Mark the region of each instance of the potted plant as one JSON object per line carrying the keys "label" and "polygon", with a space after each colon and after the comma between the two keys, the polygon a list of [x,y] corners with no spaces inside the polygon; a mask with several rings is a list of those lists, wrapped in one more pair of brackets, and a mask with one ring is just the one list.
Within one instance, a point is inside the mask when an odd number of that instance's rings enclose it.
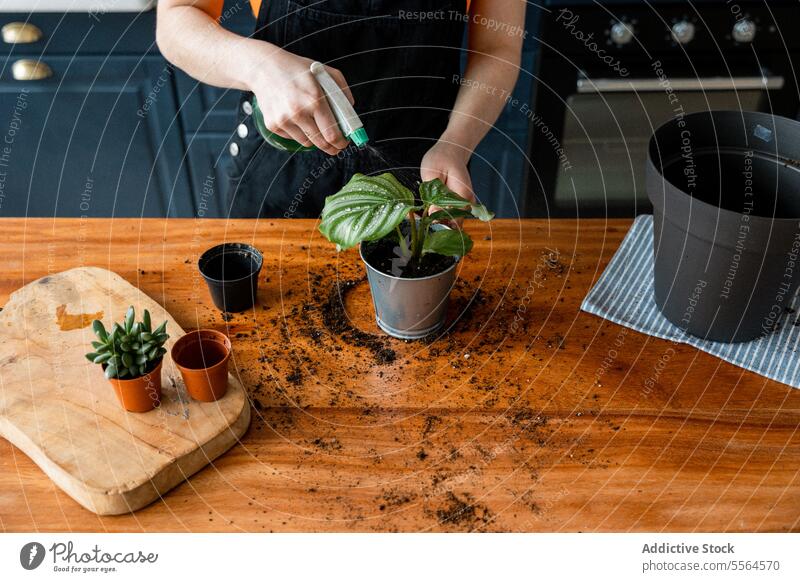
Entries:
{"label": "potted plant", "polygon": [[127,311],[122,324],[115,323],[110,333],[100,320],[93,320],[93,330],[99,341],[92,341],[94,351],[85,355],[88,360],[103,367],[105,375],[113,387],[121,404],[126,410],[134,412],[145,412],[159,406],[161,393],[161,369],[163,357],[167,350],[162,346],[169,337],[166,333],[166,320],[155,331],[151,327],[150,313],[145,309],[142,322],[135,322],[135,311],[132,305]]}
{"label": "potted plant", "polygon": [[452,191],[439,179],[421,183],[417,197],[389,172],[376,176],[355,175],[339,192],[326,198],[319,227],[320,232],[341,251],[360,244],[360,255],[365,264],[379,327],[392,336],[404,339],[418,339],[436,331],[444,322],[448,297],[455,280],[455,268],[458,260],[469,252],[473,243],[468,234],[461,229],[448,227],[440,222],[472,216],[484,221],[491,220],[494,215],[482,205],[471,202]]}

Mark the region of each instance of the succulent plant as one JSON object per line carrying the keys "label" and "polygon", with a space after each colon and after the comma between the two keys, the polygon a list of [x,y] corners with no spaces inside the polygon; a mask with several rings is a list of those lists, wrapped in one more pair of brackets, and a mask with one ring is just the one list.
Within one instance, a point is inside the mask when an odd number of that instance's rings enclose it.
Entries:
{"label": "succulent plant", "polygon": [[[485,206],[471,202],[452,191],[439,179],[424,182],[419,185],[419,202],[413,192],[401,183],[389,172],[376,176],[357,174],[337,193],[326,198],[319,228],[320,232],[341,250],[350,248],[361,242],[379,240],[394,232],[404,256],[409,260],[419,260],[424,254],[433,253],[448,256],[462,256],[467,254],[472,246],[472,241],[468,234],[459,229],[430,230],[431,225],[438,220],[452,220],[471,216],[484,221],[491,220],[494,215]],[[408,222],[409,239],[401,232],[400,225],[404,220]],[[416,221],[417,212],[422,217]]]}
{"label": "succulent plant", "polygon": [[153,370],[166,351],[163,345],[169,337],[165,332],[167,324],[166,320],[156,329],[152,331],[150,313],[145,309],[141,322],[135,322],[135,307],[129,306],[122,324],[114,323],[112,330],[108,332],[100,320],[93,320],[92,328],[99,341],[92,341],[94,351],[86,354],[86,358],[93,363],[105,366],[105,374],[107,378],[133,379],[144,375]]}

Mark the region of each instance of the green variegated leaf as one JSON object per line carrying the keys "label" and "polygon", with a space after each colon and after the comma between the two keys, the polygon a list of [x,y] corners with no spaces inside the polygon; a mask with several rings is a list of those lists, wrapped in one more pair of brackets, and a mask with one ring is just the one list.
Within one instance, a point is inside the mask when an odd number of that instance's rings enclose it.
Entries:
{"label": "green variegated leaf", "polygon": [[495,217],[494,213],[490,211],[483,205],[476,204],[471,207],[471,214],[476,218],[480,220],[485,222],[489,221]]}
{"label": "green variegated leaf", "polygon": [[85,356],[90,362],[94,362],[94,361],[99,355],[98,353],[92,352],[93,353],[89,353],[85,354]]}
{"label": "green variegated leaf", "polygon": [[421,200],[426,204],[437,206],[441,208],[466,208],[471,205],[470,201],[457,194],[448,188],[440,179],[436,179],[422,183],[419,188]]}
{"label": "green variegated leaf", "polygon": [[101,364],[107,362],[113,356],[109,353],[105,353],[103,354],[99,354],[93,359],[93,363],[97,364]]}
{"label": "green variegated leaf", "polygon": [[432,221],[439,220],[456,220],[461,218],[465,218],[473,216],[471,211],[463,209],[446,209],[438,210],[427,217]]}
{"label": "green variegated leaf", "polygon": [[350,248],[361,242],[378,240],[394,230],[408,215],[413,210],[420,209],[415,205],[414,194],[404,186],[390,173],[385,173],[379,176],[368,177],[358,173],[337,193],[326,198],[319,229],[322,234],[342,250]]}
{"label": "green variegated leaf", "polygon": [[473,242],[469,236],[464,232],[460,230],[451,230],[440,230],[429,233],[424,242],[422,254],[435,253],[447,256],[464,256],[471,250]]}

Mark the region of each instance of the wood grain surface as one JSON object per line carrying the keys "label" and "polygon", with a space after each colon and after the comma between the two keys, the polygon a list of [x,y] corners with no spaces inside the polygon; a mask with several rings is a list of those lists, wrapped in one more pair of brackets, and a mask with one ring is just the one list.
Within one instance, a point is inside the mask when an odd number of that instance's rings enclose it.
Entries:
{"label": "wood grain surface", "polygon": [[[13,290],[41,276],[76,266],[93,265],[116,271],[163,305],[183,328],[210,327],[229,333],[234,345],[233,368],[251,392],[253,421],[240,444],[158,501],[130,516],[100,517],[87,512],[58,489],[29,458],[5,441],[0,441],[0,529],[56,531],[794,531],[800,529],[800,392],[733,366],[694,349],[641,335],[579,311],[580,302],[609,260],[630,225],[630,221],[496,221],[487,225],[467,223],[476,247],[461,266],[447,331],[431,341],[407,343],[378,336],[357,252],[338,253],[316,233],[314,221],[2,219],[0,303]],[[201,251],[224,240],[253,243],[266,255],[256,309],[224,318],[213,306],[194,265]]]}
{"label": "wood grain surface", "polygon": [[[25,452],[63,490],[90,511],[106,516],[132,512],[152,502],[230,448],[248,428],[251,404],[239,379],[231,374],[226,396],[213,403],[201,403],[190,398],[168,351],[184,332],[164,308],[112,271],[93,267],[80,267],[39,278],[13,293],[0,315],[0,434]],[[84,358],[95,338],[91,328],[92,321],[100,318],[108,329],[121,320],[131,304],[140,318],[146,308],[150,312],[155,326],[166,320],[169,336],[162,368],[162,394],[159,408],[146,413],[126,413],[100,368]]]}

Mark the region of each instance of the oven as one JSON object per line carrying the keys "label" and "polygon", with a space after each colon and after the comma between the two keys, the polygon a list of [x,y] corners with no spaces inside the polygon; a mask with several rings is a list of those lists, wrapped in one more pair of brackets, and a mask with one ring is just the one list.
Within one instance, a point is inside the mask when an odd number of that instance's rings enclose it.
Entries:
{"label": "oven", "polygon": [[647,146],[652,131],[670,118],[702,110],[729,109],[768,112],[794,118],[799,114],[798,86],[791,59],[800,56],[800,39],[792,29],[800,14],[797,0],[758,2],[715,0],[684,2],[609,2],[549,0],[543,5],[539,58],[532,106],[529,110],[529,160],[522,208],[524,216],[572,217],[631,216],[652,211],[643,185]]}

